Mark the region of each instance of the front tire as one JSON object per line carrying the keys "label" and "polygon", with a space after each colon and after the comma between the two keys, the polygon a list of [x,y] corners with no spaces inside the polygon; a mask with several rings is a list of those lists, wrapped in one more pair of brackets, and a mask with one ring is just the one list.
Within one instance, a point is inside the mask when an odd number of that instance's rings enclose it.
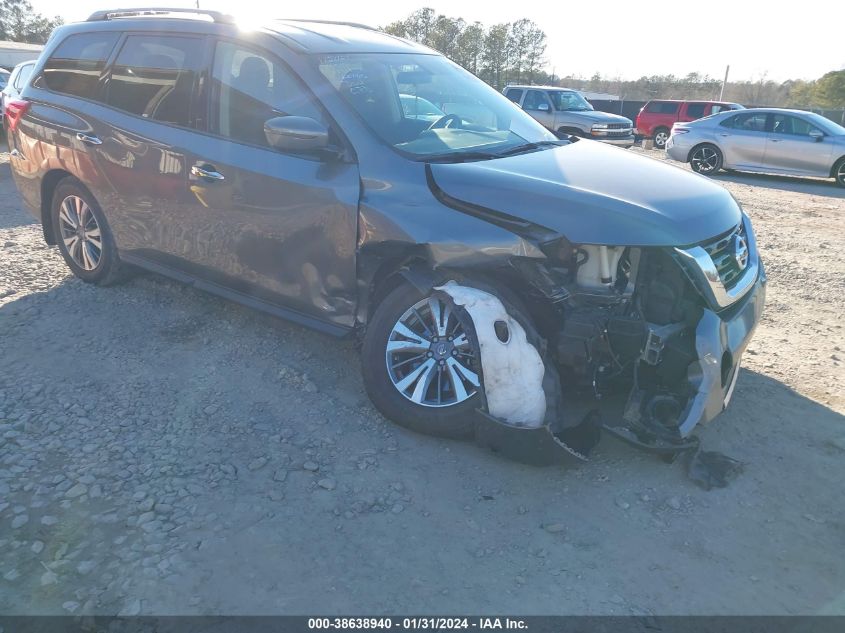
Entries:
{"label": "front tire", "polygon": [[387,295],[377,308],[368,325],[362,348],[362,372],[367,393],[378,410],[386,417],[400,425],[417,432],[441,437],[466,438],[472,436],[474,411],[480,406],[480,359],[473,335],[467,331],[464,318],[454,311],[450,302],[435,292],[423,293],[408,284],[403,283]]}
{"label": "front tire", "polygon": [[715,146],[711,144],[703,144],[694,148],[690,154],[690,167],[697,173],[704,175],[712,175],[716,173],[721,169],[723,162],[723,157],[721,151]]}
{"label": "front tire", "polygon": [[76,178],[68,177],[59,183],[54,192],[51,210],[53,229],[61,254],[74,275],[86,282],[101,285],[108,285],[116,282],[121,278],[122,268],[110,229],[103,213],[93,196]]}

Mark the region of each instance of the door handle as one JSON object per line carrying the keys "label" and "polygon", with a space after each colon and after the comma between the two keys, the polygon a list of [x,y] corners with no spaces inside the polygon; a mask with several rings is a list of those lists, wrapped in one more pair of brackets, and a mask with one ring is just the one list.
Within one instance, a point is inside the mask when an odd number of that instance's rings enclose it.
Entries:
{"label": "door handle", "polygon": [[222,181],[226,179],[222,174],[218,172],[214,166],[203,163],[192,165],[191,174],[196,177],[214,181]]}
{"label": "door handle", "polygon": [[731,135],[728,133],[720,133],[719,135],[722,137],[728,137]]}
{"label": "door handle", "polygon": [[77,140],[89,145],[101,145],[103,141],[94,135],[88,135],[80,132],[76,134]]}
{"label": "door handle", "polygon": [[771,143],[776,143],[780,142],[780,139],[769,139]]}

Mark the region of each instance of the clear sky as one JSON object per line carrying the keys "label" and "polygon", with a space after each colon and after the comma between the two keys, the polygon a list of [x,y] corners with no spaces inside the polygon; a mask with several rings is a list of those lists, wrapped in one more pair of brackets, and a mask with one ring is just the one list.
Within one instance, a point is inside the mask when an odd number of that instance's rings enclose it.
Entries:
{"label": "clear sky", "polygon": [[[799,3],[752,0],[729,0],[725,2],[654,0],[631,1],[543,0],[532,2],[493,0],[454,0],[450,1],[382,0],[355,2],[348,0],[326,0],[270,3],[262,0],[200,0],[202,7],[251,16],[311,18],[353,21],[378,26],[403,18],[418,7],[429,6],[439,13],[487,25],[527,18],[537,22],[548,36],[547,67],[558,75],[579,75],[587,77],[598,71],[604,76],[632,79],[644,75],[699,72],[722,78],[726,64],[731,64],[731,79],[758,79],[763,75],[778,82],[789,78],[816,79],[827,71],[845,68],[845,8],[839,0],[804,0]],[[142,0],[31,0],[36,10],[49,16],[60,15],[67,21],[81,20],[97,9],[146,5]],[[182,0],[158,0],[145,6],[193,6],[193,2]]]}

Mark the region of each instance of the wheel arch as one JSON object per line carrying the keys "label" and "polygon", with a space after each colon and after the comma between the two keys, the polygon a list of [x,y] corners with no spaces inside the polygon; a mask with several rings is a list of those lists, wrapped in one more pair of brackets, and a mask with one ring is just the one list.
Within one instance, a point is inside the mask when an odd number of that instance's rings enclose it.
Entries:
{"label": "wheel arch", "polygon": [[569,125],[562,125],[557,128],[556,133],[557,135],[566,134],[578,136],[581,136],[585,134],[585,132],[579,128]]}
{"label": "wheel arch", "polygon": [[71,173],[63,169],[52,169],[44,175],[41,182],[40,195],[40,218],[44,239],[47,244],[54,245],[58,242],[54,233],[51,212],[54,193],[59,183],[69,177],[74,177]]}
{"label": "wheel arch", "polygon": [[725,164],[724,159],[725,153],[718,144],[709,140],[705,140],[707,141],[702,141],[693,146],[688,152],[686,159],[686,162],[689,163],[694,152],[698,149],[704,146],[712,146],[718,151],[722,158],[722,163],[724,167]]}
{"label": "wheel arch", "polygon": [[845,154],[844,154],[834,161],[831,167],[829,176],[835,179],[837,168],[843,163],[845,163]]}
{"label": "wheel arch", "polygon": [[[472,280],[491,288],[499,288],[508,300],[519,302],[533,318],[541,318],[543,310],[538,308],[535,297],[530,292],[531,285],[515,267],[511,266],[507,259],[462,266],[438,266],[424,244],[408,245],[405,253],[386,258],[371,269],[371,275],[360,281],[365,291],[359,298],[358,323],[364,329],[381,302],[397,287],[403,283],[411,284],[421,291],[428,290],[445,277],[453,277],[460,282]],[[365,257],[364,268],[367,269]]]}

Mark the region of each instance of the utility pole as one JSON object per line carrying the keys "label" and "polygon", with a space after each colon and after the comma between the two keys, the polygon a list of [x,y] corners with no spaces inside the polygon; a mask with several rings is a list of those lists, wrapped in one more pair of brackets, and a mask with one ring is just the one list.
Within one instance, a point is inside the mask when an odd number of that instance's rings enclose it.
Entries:
{"label": "utility pole", "polygon": [[722,85],[720,93],[719,100],[722,101],[726,84],[728,80],[729,71],[730,69],[730,65],[727,65],[724,79]]}

